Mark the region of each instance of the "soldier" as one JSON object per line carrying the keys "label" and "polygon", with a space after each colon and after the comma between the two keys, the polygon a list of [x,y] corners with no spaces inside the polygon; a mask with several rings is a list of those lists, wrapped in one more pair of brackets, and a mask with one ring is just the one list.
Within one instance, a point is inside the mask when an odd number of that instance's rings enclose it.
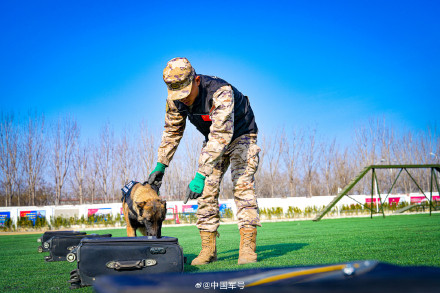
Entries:
{"label": "soldier", "polygon": [[186,58],[174,58],[168,62],[163,72],[163,78],[168,88],[168,97],[166,103],[165,127],[163,132],[162,139],[158,152],[158,162],[155,168],[149,176],[148,183],[160,187],[165,170],[170,163],[182,138],[186,123],[186,117],[206,138],[198,162],[198,170],[194,178],[188,185],[185,204],[189,198],[198,200],[197,223],[202,242],[202,248],[200,254],[192,261],[191,265],[200,265],[209,263],[217,260],[216,239],[219,235],[217,231],[219,224],[219,209],[218,200],[221,181],[227,169],[231,164],[231,174],[239,228],[241,237],[238,264],[257,262],[256,246],[257,226],[261,226],[259,218],[255,189],[254,176],[258,168],[260,148],[256,144],[258,130],[253,112],[250,106],[248,98],[227,82],[219,78],[205,75],[198,75],[190,63]]}

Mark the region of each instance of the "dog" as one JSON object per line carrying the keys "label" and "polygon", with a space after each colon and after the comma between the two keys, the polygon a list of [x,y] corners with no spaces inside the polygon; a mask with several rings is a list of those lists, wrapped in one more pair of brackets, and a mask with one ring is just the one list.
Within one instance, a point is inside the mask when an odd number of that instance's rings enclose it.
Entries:
{"label": "dog", "polygon": [[166,214],[166,201],[161,199],[158,194],[156,189],[145,183],[143,184],[132,181],[123,188],[122,206],[126,224],[127,237],[136,237],[136,229],[145,236],[155,236],[159,239],[161,236],[162,221],[164,221]]}

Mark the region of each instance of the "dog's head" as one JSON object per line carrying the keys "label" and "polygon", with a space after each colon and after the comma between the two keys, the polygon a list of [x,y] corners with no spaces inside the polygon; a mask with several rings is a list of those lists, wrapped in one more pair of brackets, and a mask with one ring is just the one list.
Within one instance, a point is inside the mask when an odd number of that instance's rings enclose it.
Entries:
{"label": "dog's head", "polygon": [[136,191],[137,196],[134,196],[133,201],[137,207],[138,213],[138,221],[144,224],[146,229],[146,236],[152,236],[161,237],[161,227],[166,215],[166,201],[161,199],[153,189],[147,184],[145,185],[141,185]]}

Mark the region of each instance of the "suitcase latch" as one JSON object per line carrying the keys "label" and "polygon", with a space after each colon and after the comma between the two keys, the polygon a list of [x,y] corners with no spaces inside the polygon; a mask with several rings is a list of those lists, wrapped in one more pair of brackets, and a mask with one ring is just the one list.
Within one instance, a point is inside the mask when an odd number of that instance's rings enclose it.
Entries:
{"label": "suitcase latch", "polygon": [[153,259],[144,259],[143,262],[144,263],[144,267],[153,266],[157,264],[157,261]]}
{"label": "suitcase latch", "polygon": [[154,247],[150,248],[150,253],[153,254],[164,254],[166,253],[166,249],[162,247]]}

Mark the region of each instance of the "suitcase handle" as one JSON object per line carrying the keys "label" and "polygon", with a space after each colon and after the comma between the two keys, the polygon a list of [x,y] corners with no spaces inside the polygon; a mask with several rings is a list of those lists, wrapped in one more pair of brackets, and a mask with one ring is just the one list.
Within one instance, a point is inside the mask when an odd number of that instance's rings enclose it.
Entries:
{"label": "suitcase handle", "polygon": [[106,264],[106,267],[111,269],[120,270],[143,269],[142,268],[155,265],[157,264],[156,260],[152,259],[145,259],[141,260],[137,260],[117,261],[111,261]]}

